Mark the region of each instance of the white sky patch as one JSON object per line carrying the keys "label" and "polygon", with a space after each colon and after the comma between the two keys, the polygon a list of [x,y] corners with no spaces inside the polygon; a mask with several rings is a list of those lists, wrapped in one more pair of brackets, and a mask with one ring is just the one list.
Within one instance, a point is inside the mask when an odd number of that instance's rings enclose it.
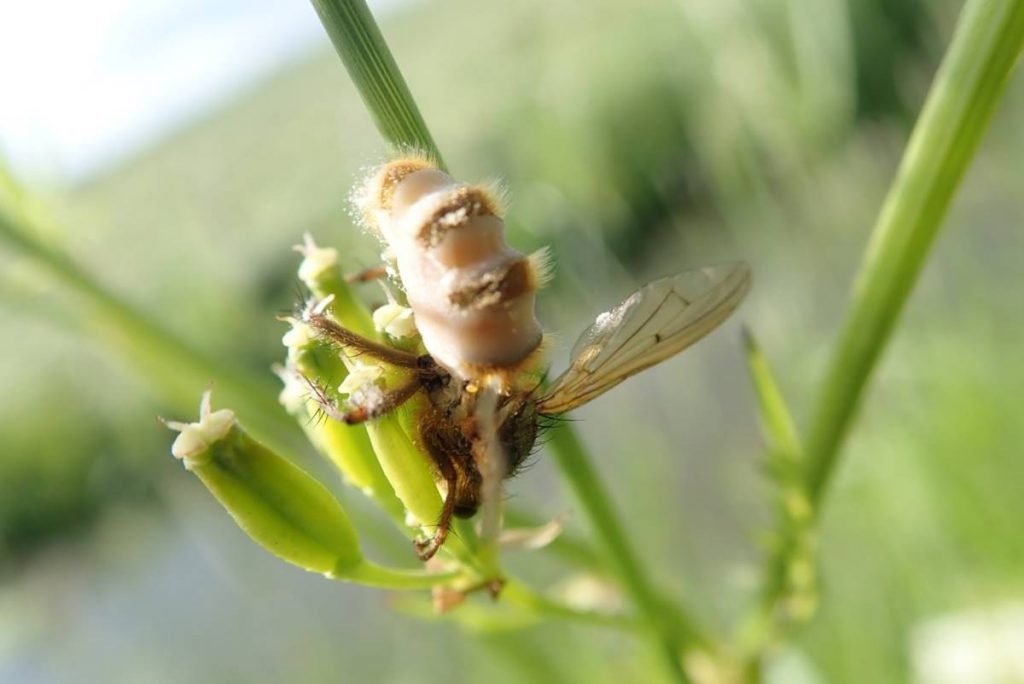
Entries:
{"label": "white sky patch", "polygon": [[[269,0],[95,0],[85,3],[66,0],[60,3],[13,2],[0,4],[0,156],[22,176],[59,180],[80,178],[140,148],[159,134],[224,100],[287,60],[328,42],[310,3]],[[394,3],[376,2],[373,7]]]}

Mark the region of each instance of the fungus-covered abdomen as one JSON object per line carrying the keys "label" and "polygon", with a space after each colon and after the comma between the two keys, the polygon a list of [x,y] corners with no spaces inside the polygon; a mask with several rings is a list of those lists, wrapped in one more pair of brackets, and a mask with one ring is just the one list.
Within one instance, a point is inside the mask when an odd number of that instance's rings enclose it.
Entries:
{"label": "fungus-covered abdomen", "polygon": [[390,246],[422,339],[431,356],[461,379],[475,379],[486,373],[507,374],[527,366],[542,342],[543,334],[534,312],[535,293],[541,284],[542,273],[535,261],[508,246],[504,238],[504,226],[495,194],[485,187],[461,184],[423,159],[400,159],[385,165],[370,178],[363,197],[363,211]]}

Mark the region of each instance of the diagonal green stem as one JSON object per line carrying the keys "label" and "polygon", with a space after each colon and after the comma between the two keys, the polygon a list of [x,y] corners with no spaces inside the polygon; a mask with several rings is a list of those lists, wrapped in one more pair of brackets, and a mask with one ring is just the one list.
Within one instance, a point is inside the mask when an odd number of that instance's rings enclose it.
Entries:
{"label": "diagonal green stem", "polygon": [[151,384],[160,389],[166,398],[183,407],[192,405],[199,390],[213,382],[219,401],[238,407],[242,418],[260,440],[282,453],[298,454],[309,448],[294,422],[276,402],[274,388],[268,383],[259,382],[243,371],[206,355],[177,338],[101,285],[64,254],[35,238],[38,232],[27,220],[5,208],[0,208],[0,241],[30,260],[56,282],[64,286],[84,304],[87,320],[97,337],[121,350],[139,366],[148,377],[160,380]]}
{"label": "diagonal green stem", "polygon": [[363,585],[392,590],[403,590],[430,589],[459,578],[459,573],[454,571],[444,572],[436,572],[419,569],[401,569],[382,566],[368,561],[364,562],[354,568],[348,569],[343,573],[328,573],[327,578],[343,581],[355,582]]}
{"label": "diagonal green stem", "polygon": [[443,160],[388,47],[364,0],[311,0],[314,7],[345,67],[361,95],[379,130],[386,141],[399,148],[409,148],[426,152],[443,169]]}
{"label": "diagonal green stem", "polygon": [[[804,474],[811,526],[819,515],[839,458],[842,442],[850,428],[872,371],[887,343],[930,250],[963,175],[974,154],[1024,45],[1024,0],[969,0],[962,12],[952,40],[913,131],[898,172],[880,212],[854,288],[852,302],[824,378],[804,446],[805,467]],[[747,625],[754,625],[752,671],[757,672],[757,659],[790,617],[779,605],[789,591],[785,576],[795,549],[788,520],[784,518],[779,534],[783,540],[765,564],[762,597]]]}
{"label": "diagonal green stem", "polygon": [[952,41],[913,132],[898,173],[879,215],[854,290],[852,305],[844,323],[819,396],[806,441],[809,495],[815,504],[821,500],[837,462],[840,446],[851,424],[867,382],[912,289],[960,181],[972,158],[1024,44],[1024,0],[970,0],[963,10]]}
{"label": "diagonal green stem", "polygon": [[707,645],[692,620],[682,611],[668,602],[655,588],[634,550],[606,491],[591,463],[578,436],[569,426],[562,426],[552,434],[549,446],[561,471],[590,520],[605,560],[635,604],[656,638],[670,670],[680,682],[689,680],[682,668],[682,657],[688,649]]}

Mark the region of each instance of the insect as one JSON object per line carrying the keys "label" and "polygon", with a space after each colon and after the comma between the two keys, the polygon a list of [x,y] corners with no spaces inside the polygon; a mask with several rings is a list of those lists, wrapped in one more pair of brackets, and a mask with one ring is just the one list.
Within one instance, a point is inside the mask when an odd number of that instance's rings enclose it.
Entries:
{"label": "insect", "polygon": [[547,277],[545,254],[525,256],[506,245],[499,201],[489,188],[458,183],[424,158],[406,158],[387,163],[370,176],[358,201],[369,226],[378,232],[394,253],[398,276],[405,291],[425,353],[404,350],[355,335],[316,307],[307,307],[303,317],[315,334],[343,348],[350,356],[363,355],[392,368],[405,370],[403,383],[383,391],[377,386],[351,393],[347,405],[337,406],[323,394],[317,397],[328,416],[351,424],[373,419],[394,410],[421,392],[427,397],[416,418],[418,446],[431,458],[446,489],[442,513],[433,536],[415,543],[419,558],[429,560],[444,543],[453,517],[472,517],[499,489],[501,480],[514,474],[534,447],[540,423],[591,401],[629,377],[682,351],[715,329],[740,303],[750,286],[750,267],[740,262],[708,267],[653,281],[610,310],[599,315],[574,345],[568,369],[543,388],[544,334],[534,315],[534,296]]}

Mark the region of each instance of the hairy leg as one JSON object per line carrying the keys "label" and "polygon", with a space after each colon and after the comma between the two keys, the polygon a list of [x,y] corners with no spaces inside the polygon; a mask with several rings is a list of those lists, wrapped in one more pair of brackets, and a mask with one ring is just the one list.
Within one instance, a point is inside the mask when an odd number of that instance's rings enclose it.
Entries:
{"label": "hairy leg", "polygon": [[386,277],[388,274],[387,266],[381,264],[376,266],[370,267],[345,277],[346,282],[351,283],[362,283],[369,282]]}
{"label": "hairy leg", "polygon": [[443,545],[448,535],[455,508],[457,481],[457,472],[451,461],[445,458],[440,458],[435,454],[434,459],[438,466],[442,476],[447,484],[447,491],[444,501],[440,518],[432,538],[425,540],[418,540],[413,543],[417,554],[421,561],[426,561],[433,557]]}
{"label": "hairy leg", "polygon": [[336,344],[355,356],[365,355],[394,366],[419,370],[423,368],[424,362],[419,355],[397,349],[363,337],[343,327],[324,314],[313,311],[309,311],[303,314],[303,319],[319,336]]}
{"label": "hairy leg", "polygon": [[405,384],[386,392],[370,407],[353,401],[347,409],[342,409],[323,387],[306,378],[314,398],[325,415],[330,418],[349,425],[358,424],[384,415],[397,408],[407,401],[423,386],[420,377],[416,377]]}

